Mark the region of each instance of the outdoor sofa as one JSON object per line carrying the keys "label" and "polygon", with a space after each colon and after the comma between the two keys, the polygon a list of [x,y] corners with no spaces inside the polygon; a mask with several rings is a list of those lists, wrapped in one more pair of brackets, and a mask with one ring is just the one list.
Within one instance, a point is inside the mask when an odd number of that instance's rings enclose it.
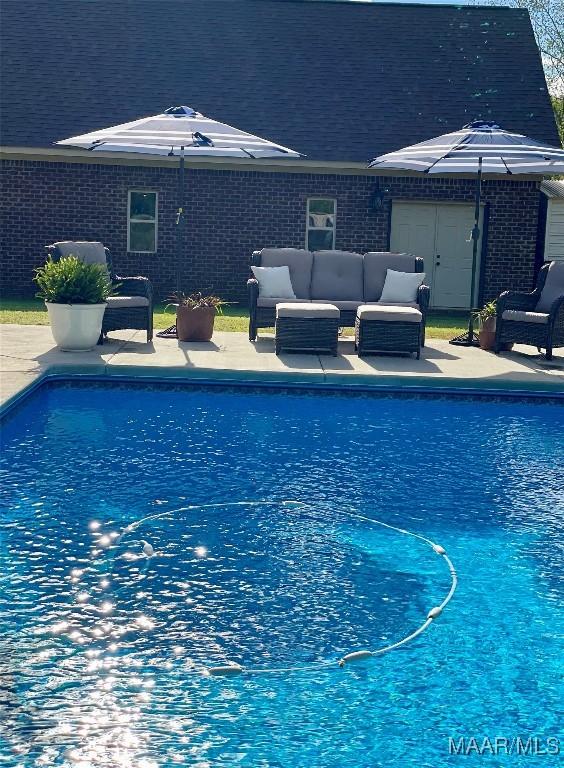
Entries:
{"label": "outdoor sofa", "polygon": [[[400,272],[424,273],[424,260],[411,254],[387,252],[369,252],[365,254],[335,250],[323,250],[312,252],[307,250],[291,248],[265,248],[252,254],[251,266],[273,267],[288,266],[295,299],[279,298],[267,298],[259,296],[259,283],[254,277],[248,280],[250,314],[249,327],[249,339],[255,342],[259,328],[274,327],[276,318],[276,304],[289,301],[333,304],[340,310],[340,326],[354,328],[358,306],[377,303],[381,296],[388,269]],[[422,285],[418,288],[416,301],[403,304],[394,303],[393,306],[412,306],[422,313],[421,344],[425,342],[425,319],[429,304],[430,290],[428,286]]]}
{"label": "outdoor sofa", "polygon": [[115,273],[109,249],[99,242],[87,241],[61,241],[44,247],[55,261],[65,256],[73,255],[87,263],[97,263],[106,267],[115,289],[116,295],[108,297],[103,319],[102,330],[99,341],[101,344],[109,331],[128,329],[146,330],[148,344],[153,338],[153,300],[152,287],[148,278],[139,276],[131,277],[120,276]]}
{"label": "outdoor sofa", "polygon": [[551,361],[553,348],[564,347],[564,261],[546,262],[539,271],[536,287],[531,293],[503,292],[496,302],[496,332],[494,349],[497,354],[507,343],[518,343],[536,346],[539,351],[546,349],[546,359]]}

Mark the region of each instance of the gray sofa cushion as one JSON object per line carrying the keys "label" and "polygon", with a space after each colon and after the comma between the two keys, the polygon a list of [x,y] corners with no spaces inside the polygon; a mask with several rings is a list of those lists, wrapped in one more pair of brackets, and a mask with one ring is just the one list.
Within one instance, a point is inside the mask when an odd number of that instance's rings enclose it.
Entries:
{"label": "gray sofa cushion", "polygon": [[545,284],[543,288],[539,299],[535,308],[536,312],[545,313],[550,312],[552,305],[556,300],[564,295],[564,261],[555,261],[550,264],[546,278]]}
{"label": "gray sofa cushion", "polygon": [[80,259],[83,262],[87,264],[100,264],[106,266],[106,253],[103,244],[99,242],[79,241],[61,241],[54,244],[62,257],[73,255]]}
{"label": "gray sofa cushion", "polygon": [[415,272],[415,255],[404,253],[382,252],[369,252],[364,255],[364,298],[366,302],[375,302],[379,300],[383,289],[388,269],[401,272]]}
{"label": "gray sofa cushion", "polygon": [[324,300],[322,299],[316,299],[312,300],[313,304],[325,303],[327,302],[335,306],[340,310],[345,311],[356,311],[357,307],[363,303],[363,300],[342,300],[336,299],[328,298]]}
{"label": "gray sofa cushion", "polygon": [[[311,301],[312,304],[330,303],[335,306],[340,310],[345,311],[356,311],[357,307],[364,302],[361,300],[342,300],[327,298],[329,299],[316,299]],[[273,308],[280,303],[303,303],[303,299],[266,298],[259,296],[257,300],[257,306],[264,308]],[[418,308],[418,304],[414,303],[409,305]]]}
{"label": "gray sofa cushion", "polygon": [[311,288],[311,298],[329,300],[363,300],[363,256],[359,253],[329,250],[314,252]]}
{"label": "gray sofa cushion", "polygon": [[313,257],[311,252],[303,249],[289,248],[264,248],[261,252],[261,261],[260,266],[265,267],[289,266],[291,283],[297,298],[302,299],[310,299],[310,288]]}
{"label": "gray sofa cushion", "polygon": [[259,295],[257,302],[257,307],[268,308],[273,308],[279,303],[303,303],[305,299],[299,298],[292,299],[279,297],[279,298],[262,297]]}

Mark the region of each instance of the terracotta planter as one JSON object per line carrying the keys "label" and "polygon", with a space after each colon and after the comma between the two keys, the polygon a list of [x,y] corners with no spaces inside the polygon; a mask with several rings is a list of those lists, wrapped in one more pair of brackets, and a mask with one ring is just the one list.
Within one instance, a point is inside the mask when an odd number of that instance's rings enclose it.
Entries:
{"label": "terracotta planter", "polygon": [[[478,335],[480,348],[487,351],[493,351],[495,346],[496,324],[496,317],[491,317],[482,323],[481,328]],[[513,347],[513,343],[505,343],[500,345],[500,351],[511,351]]]}
{"label": "terracotta planter", "polygon": [[177,307],[177,334],[179,341],[210,341],[213,335],[214,323],[216,312],[216,307],[203,307],[194,309],[181,305]]}
{"label": "terracotta planter", "polygon": [[496,317],[490,317],[481,323],[481,327],[478,335],[480,348],[487,351],[493,351],[495,343],[496,321]]}

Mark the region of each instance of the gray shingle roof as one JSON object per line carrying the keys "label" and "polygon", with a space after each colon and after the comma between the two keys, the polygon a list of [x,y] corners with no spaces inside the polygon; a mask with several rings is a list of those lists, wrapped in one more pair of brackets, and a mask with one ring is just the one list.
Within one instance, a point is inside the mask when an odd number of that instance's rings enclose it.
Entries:
{"label": "gray shingle roof", "polygon": [[544,180],[541,185],[541,191],[546,194],[548,198],[564,199],[564,181],[552,180]]}
{"label": "gray shingle roof", "polygon": [[553,144],[559,142],[540,61],[527,13],[517,9],[485,7],[259,0],[2,0],[1,57],[2,70],[0,143],[23,146],[48,146],[55,140],[159,112],[174,104],[187,104],[208,115],[306,153],[312,159],[366,161],[376,155],[455,129],[474,118],[495,119],[503,126]]}

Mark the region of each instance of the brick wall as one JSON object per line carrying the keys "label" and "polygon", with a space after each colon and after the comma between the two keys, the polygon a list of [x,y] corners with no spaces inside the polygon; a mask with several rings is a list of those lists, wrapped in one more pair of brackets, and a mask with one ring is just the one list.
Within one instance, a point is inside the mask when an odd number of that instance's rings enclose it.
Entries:
{"label": "brick wall", "polygon": [[[30,296],[36,291],[30,278],[45,258],[43,246],[54,241],[72,239],[100,240],[111,249],[118,273],[147,275],[153,282],[157,299],[164,299],[175,286],[175,247],[176,173],[168,168],[160,168],[7,160],[1,163],[0,202],[0,290],[3,295]],[[388,247],[390,200],[379,213],[369,210],[369,199],[376,182],[375,177],[364,176],[212,170],[187,170],[185,188],[186,222],[181,250],[181,285],[186,289],[212,290],[229,299],[245,301],[250,252],[264,246],[304,246],[306,198],[310,196],[325,195],[338,198],[337,248],[362,252]],[[506,180],[483,182],[483,201],[489,204],[490,218],[484,280],[484,299],[496,296],[503,289],[530,289],[533,282],[539,196],[537,183]],[[159,191],[158,253],[152,254],[127,253],[127,191],[133,188]],[[421,177],[380,177],[377,183],[388,188],[390,199],[474,201],[474,182],[470,180]]]}

